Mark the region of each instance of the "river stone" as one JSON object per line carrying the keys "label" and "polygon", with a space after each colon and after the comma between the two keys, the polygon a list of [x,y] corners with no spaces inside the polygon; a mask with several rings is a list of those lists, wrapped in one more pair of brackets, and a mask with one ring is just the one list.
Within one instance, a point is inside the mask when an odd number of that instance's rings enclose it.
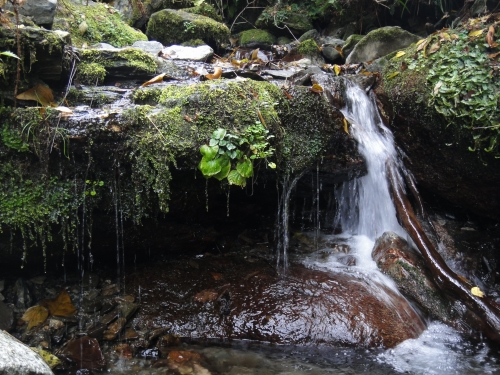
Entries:
{"label": "river stone", "polygon": [[406,48],[411,44],[416,42],[421,38],[418,36],[410,33],[398,27],[387,26],[372,31],[359,41],[347,58],[346,63],[348,64],[360,62],[366,62],[371,61],[395,51]]}
{"label": "river stone", "polygon": [[207,45],[203,45],[196,47],[191,47],[176,45],[172,45],[162,50],[162,54],[168,56],[168,58],[175,60],[185,60],[206,62],[213,56],[214,50]]}
{"label": "river stone", "polygon": [[[377,346],[392,347],[407,339],[419,337],[425,326],[421,319],[405,298],[393,289],[375,282],[358,272],[350,272],[348,267],[334,272],[309,269],[301,265],[291,265],[286,278],[281,277],[263,261],[245,262],[234,257],[222,259],[231,265],[224,269],[225,288],[220,288],[213,277],[200,276],[200,270],[208,270],[220,261],[215,257],[198,260],[201,264],[196,281],[192,279],[193,272],[187,264],[179,264],[172,271],[185,276],[172,278],[159,267],[148,267],[147,276],[140,270],[134,277],[134,288],[140,286],[152,292],[141,297],[141,307],[131,324],[137,329],[153,327],[157,324],[173,326],[169,333],[180,336],[203,339],[211,338],[246,339],[293,345],[357,345],[363,347]],[[206,303],[193,303],[191,298],[201,291],[217,288],[220,298]],[[158,301],[170,301],[167,305],[159,304]]]}
{"label": "river stone", "polygon": [[93,369],[99,370],[105,368],[106,364],[106,361],[97,340],[88,336],[85,336],[69,342],[62,352],[61,355],[73,362],[80,368],[92,370]]}
{"label": "river stone", "polygon": [[[57,0],[24,0],[23,4],[19,8],[19,13],[27,17],[31,18],[34,23],[41,26],[46,26],[51,27],[56,12]],[[4,6],[6,10],[13,10],[13,6],[8,1]]]}
{"label": "river stone", "polygon": [[349,54],[353,51],[354,47],[358,44],[360,40],[364,38],[364,36],[362,35],[354,34],[350,36],[345,40],[345,44],[342,47],[342,52],[344,56],[345,57],[349,56]]}
{"label": "river stone", "polygon": [[449,302],[439,294],[439,290],[436,286],[420,255],[402,238],[393,232],[385,232],[382,236],[378,238],[372,251],[372,256],[381,271],[386,274],[394,280],[398,286],[398,289],[406,296],[417,303],[424,312],[433,318],[449,323],[453,318],[451,312],[451,306]]}
{"label": "river stone", "polygon": [[14,321],[14,311],[10,308],[3,302],[0,302],[0,330],[4,330],[8,331],[12,328]]}
{"label": "river stone", "polygon": [[313,39],[318,45],[321,45],[323,41],[321,36],[319,32],[315,29],[311,29],[300,36],[298,40],[300,41],[298,42],[302,42],[309,39]]}
{"label": "river stone", "polygon": [[164,47],[162,44],[156,41],[137,41],[132,44],[132,47],[141,49],[142,51],[150,53],[154,55],[158,55]]}
{"label": "river stone", "polygon": [[39,355],[19,341],[4,331],[0,330],[0,374],[11,375],[53,375],[53,373],[49,367]]}

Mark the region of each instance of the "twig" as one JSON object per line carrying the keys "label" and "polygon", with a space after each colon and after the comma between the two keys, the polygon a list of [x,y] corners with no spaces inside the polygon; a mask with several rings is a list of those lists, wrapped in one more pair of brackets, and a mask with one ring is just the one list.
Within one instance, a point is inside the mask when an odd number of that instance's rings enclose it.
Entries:
{"label": "twig", "polygon": [[153,122],[149,116],[146,116],[147,120],[148,119],[158,132],[159,134],[168,145],[168,142],[154,122]]}

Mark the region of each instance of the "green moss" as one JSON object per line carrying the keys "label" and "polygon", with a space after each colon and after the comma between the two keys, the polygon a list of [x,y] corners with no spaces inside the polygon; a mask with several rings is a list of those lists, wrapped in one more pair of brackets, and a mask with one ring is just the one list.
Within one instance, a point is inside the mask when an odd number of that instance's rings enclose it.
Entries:
{"label": "green moss", "polygon": [[146,33],[151,40],[156,40],[165,45],[180,44],[186,41],[194,39],[202,39],[208,44],[219,46],[223,43],[227,43],[229,36],[229,30],[227,26],[208,17],[194,14],[179,10],[165,9],[155,13],[151,17],[148,24]]}
{"label": "green moss", "polygon": [[288,4],[266,7],[256,21],[256,26],[260,28],[283,28],[285,25],[289,28],[298,33],[313,29],[313,26],[304,9],[300,9],[289,7]]}
{"label": "green moss", "polygon": [[261,44],[273,45],[275,42],[275,37],[269,32],[265,30],[253,29],[244,31],[239,34],[240,40],[240,46],[251,46]]}
{"label": "green moss", "polygon": [[216,21],[221,22],[222,22],[222,18],[217,12],[213,6],[207,3],[204,2],[199,5],[194,7],[181,9],[183,10],[183,11],[204,16],[211,18]]}
{"label": "green moss", "polygon": [[[84,44],[90,45],[101,42],[105,42],[117,47],[121,47],[130,45],[139,40],[147,40],[147,37],[141,32],[132,28],[122,21],[118,12],[110,13],[105,4],[99,3],[89,2],[89,6],[83,5],[78,5],[68,0],[60,0],[58,4],[54,25],[54,29],[58,29],[71,32],[73,44],[80,47]],[[84,22],[87,24],[88,28],[83,34],[79,29],[80,25]]]}
{"label": "green moss", "polygon": [[205,43],[203,40],[199,39],[193,39],[195,40],[191,40],[184,42],[181,44],[182,46],[195,47],[203,45],[205,45]]}
{"label": "green moss", "polygon": [[363,35],[353,34],[347,38],[345,43],[342,47],[342,52],[344,55],[344,57],[347,57],[348,55],[354,48],[364,36]]}
{"label": "green moss", "polygon": [[150,74],[155,74],[156,70],[156,63],[152,55],[139,49],[133,48],[127,48],[117,53],[118,58],[126,60],[126,65],[135,68],[143,73]]}
{"label": "green moss", "polygon": [[83,62],[78,65],[78,76],[81,82],[85,84],[92,85],[96,85],[101,83],[104,81],[106,74],[106,70],[101,64],[93,62],[89,63]]}
{"label": "green moss", "polygon": [[312,39],[308,39],[304,41],[300,43],[300,44],[297,48],[297,52],[303,55],[314,55],[319,53],[319,48],[316,42]]}

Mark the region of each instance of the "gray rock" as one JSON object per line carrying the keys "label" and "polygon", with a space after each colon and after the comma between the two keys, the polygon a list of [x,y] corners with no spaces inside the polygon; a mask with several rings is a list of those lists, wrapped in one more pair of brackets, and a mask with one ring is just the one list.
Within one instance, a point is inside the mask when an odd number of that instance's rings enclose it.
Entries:
{"label": "gray rock", "polygon": [[0,330],[4,330],[8,331],[12,328],[14,321],[14,311],[10,308],[4,303],[0,301]]}
{"label": "gray rock", "polygon": [[0,330],[0,352],[0,374],[17,375],[53,375],[53,373],[49,367],[38,354],[7,333]]}
{"label": "gray rock", "polygon": [[338,38],[330,37],[326,37],[322,39],[322,44],[324,45],[336,47],[343,47],[346,42],[343,40]]}
{"label": "gray rock", "polygon": [[[34,23],[38,25],[51,26],[54,20],[54,16],[56,11],[57,0],[25,0],[23,4],[19,9],[19,13],[27,17],[31,18]],[[8,2],[5,5],[5,9],[9,10],[13,10],[13,6]]]}
{"label": "gray rock", "polygon": [[157,68],[157,73],[160,74],[165,73],[169,76],[176,79],[185,79],[190,78],[190,74],[187,70],[182,68],[177,65],[172,61],[166,60],[160,57],[156,58]]}
{"label": "gray rock", "polygon": [[207,61],[212,57],[214,52],[212,48],[207,45],[204,45],[196,47],[190,47],[177,45],[173,45],[163,49],[162,54],[174,60],[180,60],[199,61],[203,62]]}
{"label": "gray rock", "polygon": [[320,34],[317,30],[313,29],[306,32],[299,37],[299,42],[302,42],[309,39],[313,39],[318,45],[322,44],[322,38]]}
{"label": "gray rock", "polygon": [[133,43],[132,47],[141,49],[142,50],[146,52],[148,52],[154,55],[158,55],[159,53],[164,47],[162,44],[156,41],[137,41]]}
{"label": "gray rock", "polygon": [[344,56],[345,57],[349,56],[349,54],[353,51],[354,47],[358,44],[360,40],[364,38],[364,35],[354,34],[350,36],[345,40],[345,43],[342,48],[342,52]]}
{"label": "gray rock", "polygon": [[16,309],[26,309],[32,306],[34,302],[30,292],[26,283],[21,277],[16,282],[14,286],[15,304]]}
{"label": "gray rock", "polygon": [[122,49],[115,47],[110,44],[101,42],[102,43],[97,43],[91,46],[93,48],[91,49],[102,50],[110,50],[117,51]]}
{"label": "gray rock", "polygon": [[421,38],[398,27],[392,27],[388,26],[374,30],[367,34],[354,48],[347,58],[346,63],[366,62],[374,60],[390,53],[407,47],[411,44],[416,42]]}
{"label": "gray rock", "polygon": [[332,63],[339,59],[340,59],[341,56],[339,52],[332,46],[325,46],[323,47],[322,48],[322,54],[325,59],[329,62]]}
{"label": "gray rock", "polygon": [[265,74],[271,75],[274,79],[275,78],[287,79],[291,77],[296,73],[297,73],[297,70],[292,69],[286,70],[273,70],[269,69],[267,70],[262,70],[262,73]]}

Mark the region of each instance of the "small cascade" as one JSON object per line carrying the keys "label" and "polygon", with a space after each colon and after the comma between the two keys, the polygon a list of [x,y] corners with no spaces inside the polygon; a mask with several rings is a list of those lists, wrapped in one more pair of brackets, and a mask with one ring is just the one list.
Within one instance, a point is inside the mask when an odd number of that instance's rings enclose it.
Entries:
{"label": "small cascade", "polygon": [[386,169],[387,163],[403,168],[396,151],[392,134],[388,128],[383,124],[374,102],[374,98],[370,98],[361,88],[347,81],[346,99],[346,106],[342,112],[350,124],[350,132],[358,143],[358,149],[365,159],[368,173],[364,176],[350,181],[344,182],[337,192],[338,209],[335,219],[335,226],[340,226],[345,234],[356,235],[364,235],[373,241],[388,230],[392,231],[405,238],[407,234],[397,221],[395,208],[391,198]]}

